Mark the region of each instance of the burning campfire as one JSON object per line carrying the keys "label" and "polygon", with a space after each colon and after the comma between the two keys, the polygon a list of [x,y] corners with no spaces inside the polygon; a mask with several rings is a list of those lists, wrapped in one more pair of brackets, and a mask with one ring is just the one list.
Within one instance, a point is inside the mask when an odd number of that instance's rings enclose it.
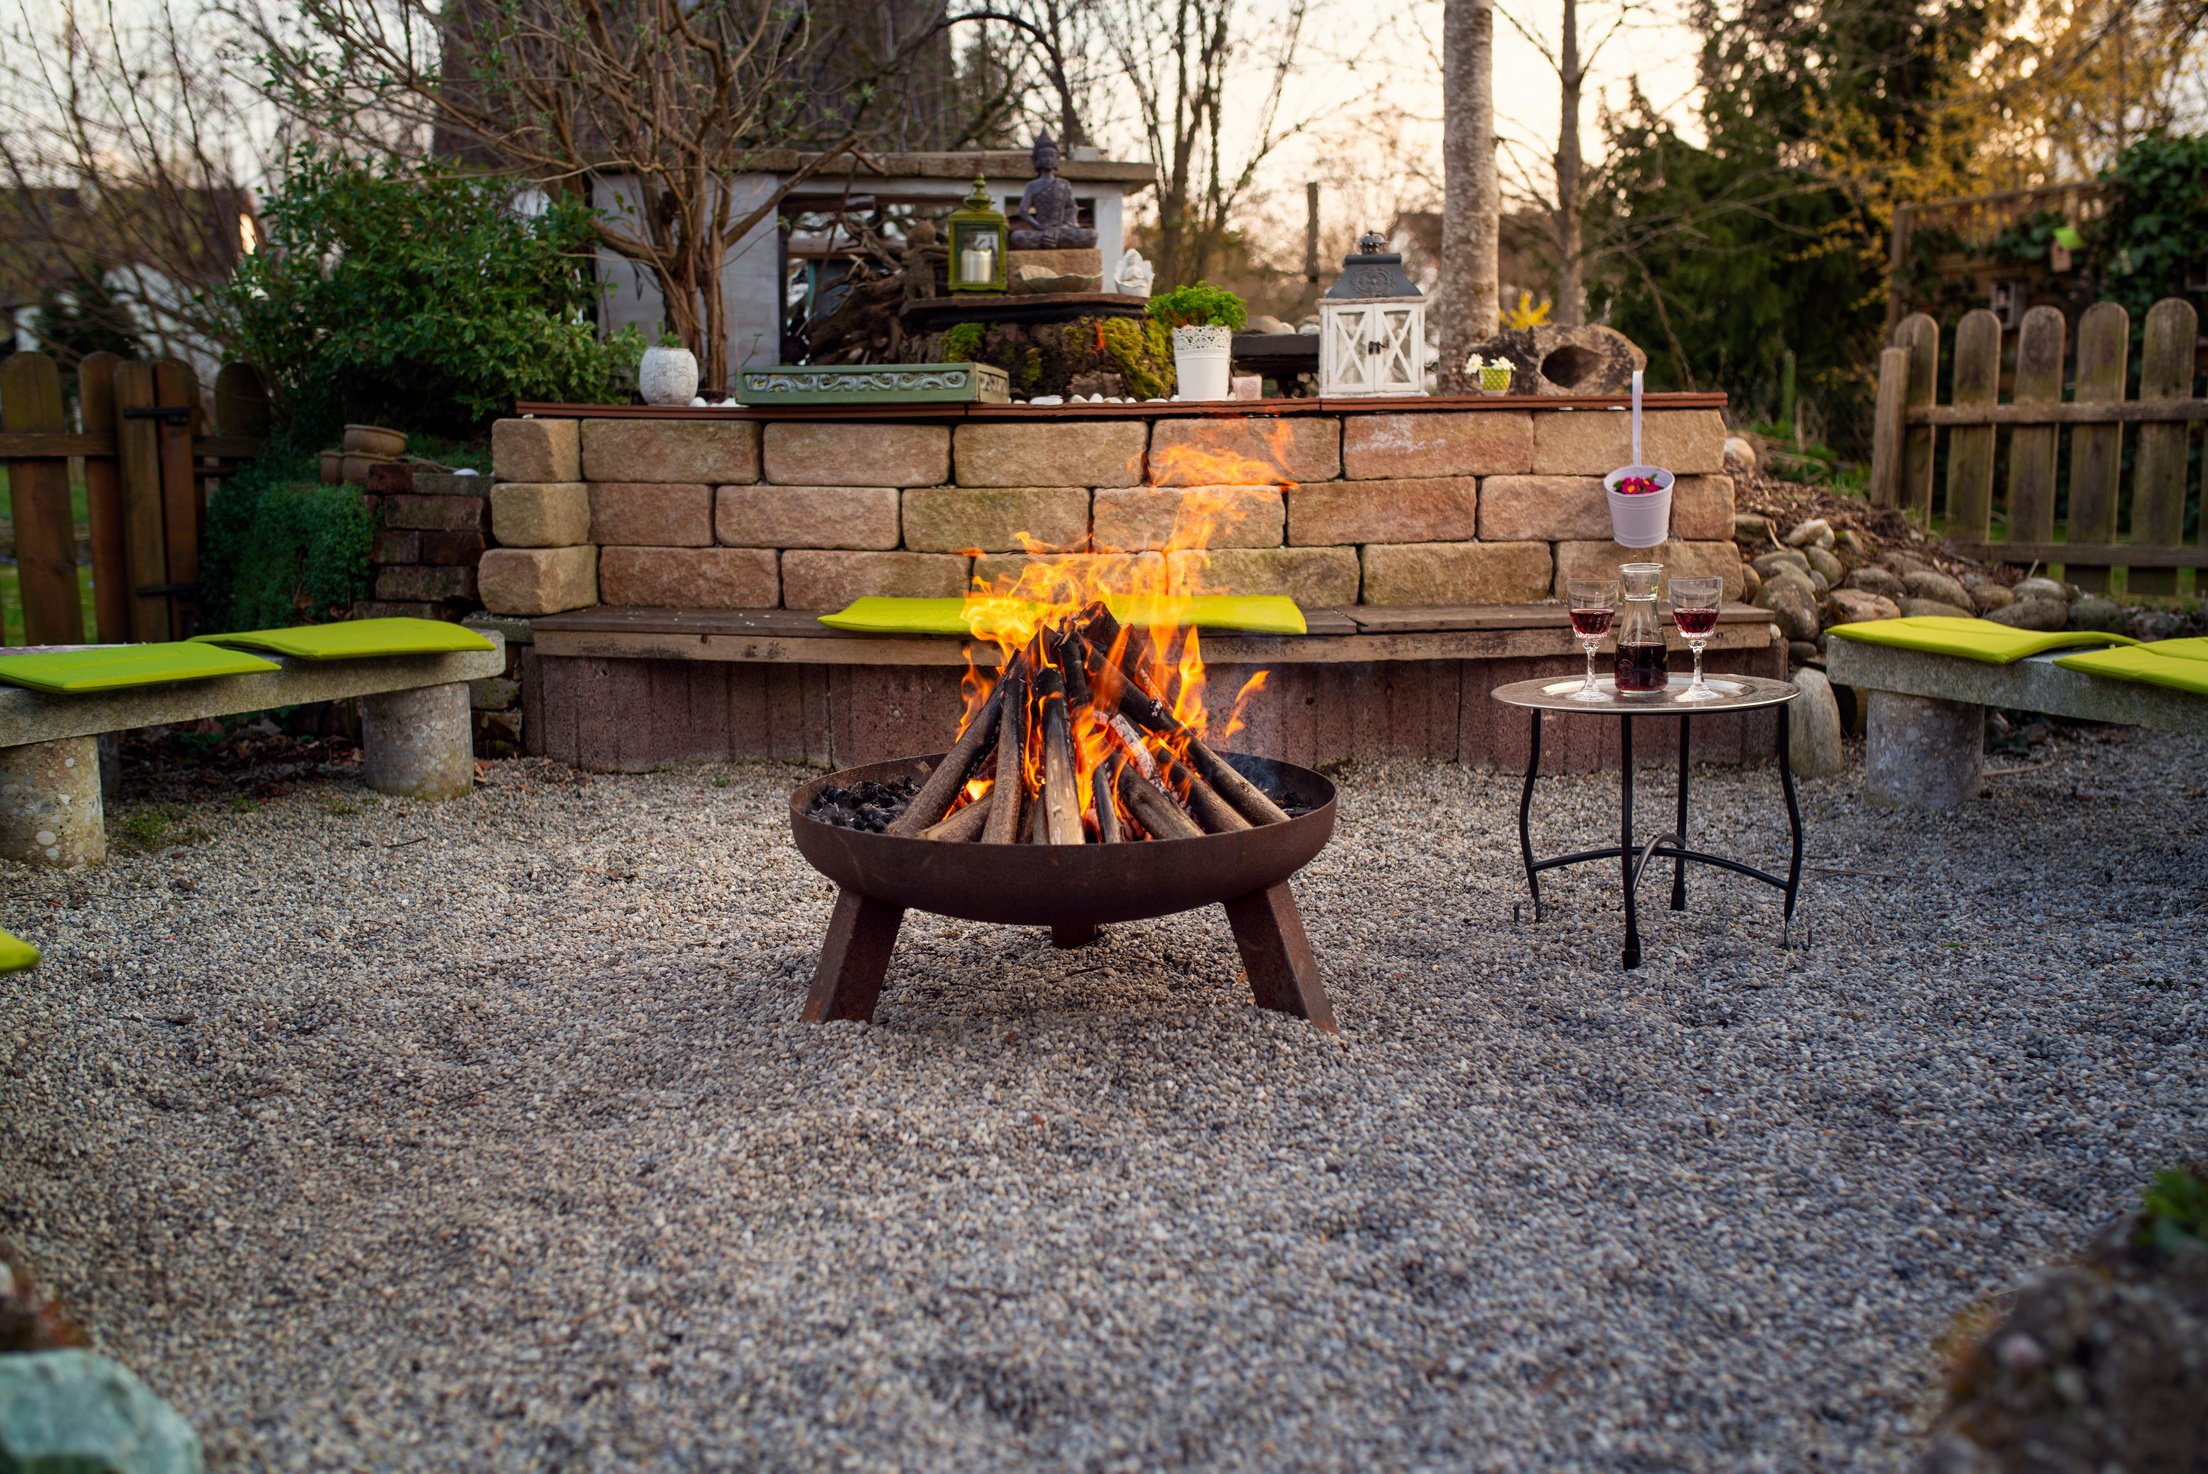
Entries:
{"label": "burning campfire", "polygon": [[[1287,880],[1331,835],[1332,788],[1319,774],[1214,748],[1200,633],[1187,617],[1215,530],[1239,510],[1235,490],[1271,477],[1269,465],[1196,453],[1194,463],[1159,463],[1169,481],[1210,483],[1175,492],[1171,535],[1142,550],[1095,549],[1068,558],[1023,538],[1032,556],[1016,578],[972,590],[965,604],[969,627],[992,661],[967,660],[964,719],[941,761],[912,759],[829,776],[793,796],[793,833],[809,860],[843,887],[806,1011],[808,1018],[869,1018],[905,907],[980,920],[1049,925],[1059,946],[1089,940],[1098,923],[1161,915],[1215,902],[1225,904],[1259,1003],[1333,1026]],[[1261,670],[1239,688],[1215,740],[1225,743],[1266,681]]]}

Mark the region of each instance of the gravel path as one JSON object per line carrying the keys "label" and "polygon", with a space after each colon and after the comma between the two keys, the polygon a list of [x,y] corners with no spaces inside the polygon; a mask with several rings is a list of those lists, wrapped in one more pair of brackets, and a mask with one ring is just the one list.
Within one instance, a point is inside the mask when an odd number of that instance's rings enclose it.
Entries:
{"label": "gravel path", "polygon": [[[1621,975],[1608,871],[1557,880],[1550,921],[1518,924],[1512,777],[1418,764],[1348,771],[1338,840],[1297,883],[1345,1034],[1337,1041],[1250,1006],[1219,914],[1114,929],[1103,944],[1058,954],[1034,934],[914,917],[874,1027],[796,1022],[831,896],[787,842],[784,797],[802,770],[743,765],[620,779],[507,762],[472,799],[434,809],[321,782],[258,806],[207,798],[168,828],[200,834],[71,876],[0,867],[0,917],[48,949],[43,967],[0,983],[0,1223],[97,1336],[192,1418],[219,1469],[1242,1470],[1894,1470],[1907,1464],[1954,1317],[2131,1201],[2149,1171],[2207,1146],[2208,740],[2116,732],[2062,739],[1960,816],[1891,821],[1864,808],[1855,777],[1810,785],[1809,949],[1776,950],[1776,898],[1702,878],[1690,913],[1654,912],[1645,969]],[[1697,807],[1705,836],[1768,856],[1784,841],[1772,777],[1707,770]],[[1537,844],[1597,839],[1613,823],[1613,779],[1545,784]]]}

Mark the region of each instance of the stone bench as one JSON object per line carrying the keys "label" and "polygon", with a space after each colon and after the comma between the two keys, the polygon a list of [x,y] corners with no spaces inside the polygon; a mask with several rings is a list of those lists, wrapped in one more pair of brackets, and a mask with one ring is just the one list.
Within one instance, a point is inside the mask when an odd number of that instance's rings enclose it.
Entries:
{"label": "stone bench", "polygon": [[2031,656],[2006,665],[1835,638],[1827,647],[1827,673],[1832,683],[1865,690],[1866,793],[1873,803],[1896,808],[1947,809],[1973,798],[1982,788],[1985,712],[1988,706],[2092,721],[2192,732],[2208,727],[2208,698],[2161,686],[2106,678],[2056,665],[2066,650]]}
{"label": "stone bench", "polygon": [[364,782],[380,792],[430,799],[459,796],[472,788],[473,768],[468,682],[505,673],[504,643],[497,632],[485,632],[492,650],[315,661],[270,656],[279,670],[94,693],[58,694],[0,686],[0,858],[42,865],[72,866],[104,860],[106,847],[98,738],[113,732],[355,697],[361,701]]}

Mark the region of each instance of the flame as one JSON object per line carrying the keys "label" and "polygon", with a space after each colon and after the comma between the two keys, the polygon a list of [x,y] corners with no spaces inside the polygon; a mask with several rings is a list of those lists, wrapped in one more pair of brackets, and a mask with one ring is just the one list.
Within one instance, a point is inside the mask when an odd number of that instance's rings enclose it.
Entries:
{"label": "flame", "polygon": [[[1160,508],[1131,546],[1114,546],[1094,539],[1058,548],[1019,533],[1025,558],[1002,576],[987,580],[977,573],[963,609],[974,638],[962,678],[962,734],[991,697],[1002,668],[1024,652],[1032,670],[1054,666],[1067,678],[1069,730],[1083,822],[1092,838],[1099,833],[1093,777],[1098,768],[1126,758],[1144,772],[1187,772],[1187,744],[1213,730],[1206,697],[1207,674],[1199,631],[1188,622],[1190,596],[1209,591],[1210,549],[1267,499],[1261,493],[1293,488],[1281,471],[1290,461],[1292,427],[1276,419],[1260,456],[1182,442],[1152,452],[1147,491]],[[1042,708],[1031,681],[1025,709],[1004,718],[1021,722],[1023,785],[1030,800],[1043,793],[1045,765]],[[1181,730],[1161,735],[1116,719],[1123,669],[1170,714]],[[1242,729],[1244,708],[1265,688],[1266,672],[1258,671],[1238,691],[1222,733],[1228,737]],[[1084,645],[1108,611],[1116,628],[1108,652]],[[993,776],[968,781],[956,807],[976,802],[993,787]],[[1110,800],[1125,833],[1142,832],[1115,794]],[[985,669],[976,652],[995,657]],[[1170,527],[1159,525],[1169,504]]]}

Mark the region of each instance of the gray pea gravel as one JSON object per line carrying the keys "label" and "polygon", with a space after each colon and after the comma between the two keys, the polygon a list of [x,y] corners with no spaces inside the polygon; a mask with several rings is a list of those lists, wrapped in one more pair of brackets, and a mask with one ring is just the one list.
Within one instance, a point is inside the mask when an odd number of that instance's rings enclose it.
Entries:
{"label": "gray pea gravel", "polygon": [[[2207,1145],[2208,739],[2111,731],[2060,741],[1960,815],[1893,820],[1863,806],[1858,772],[1809,786],[1808,948],[1778,949],[1776,895],[1698,874],[1689,912],[1652,911],[1644,970],[1620,974],[1609,869],[1554,879],[1549,920],[1518,923],[1514,776],[1415,763],[1347,771],[1338,840],[1297,883],[1344,1032],[1338,1040],[1250,1007],[1218,912],[1112,929],[1103,944],[1059,954],[1039,934],[913,917],[875,1025],[803,1026],[796,1015],[832,897],[787,842],[784,797],[803,769],[741,765],[617,779],[503,762],[471,799],[429,808],[331,781],[241,812],[216,799],[187,811],[201,838],[73,875],[0,868],[0,920],[47,948],[44,966],[0,983],[0,1224],[100,1340],[188,1414],[218,1469],[945,1470],[1897,1470],[1912,1458],[1955,1318],[2132,1201],[2148,1173]],[[1784,842],[1772,774],[1701,770],[1697,838],[1769,858]],[[1613,778],[1544,783],[1536,844],[1603,843],[1614,820]],[[1640,784],[1651,820],[1667,808],[1669,775],[1650,768]]]}

